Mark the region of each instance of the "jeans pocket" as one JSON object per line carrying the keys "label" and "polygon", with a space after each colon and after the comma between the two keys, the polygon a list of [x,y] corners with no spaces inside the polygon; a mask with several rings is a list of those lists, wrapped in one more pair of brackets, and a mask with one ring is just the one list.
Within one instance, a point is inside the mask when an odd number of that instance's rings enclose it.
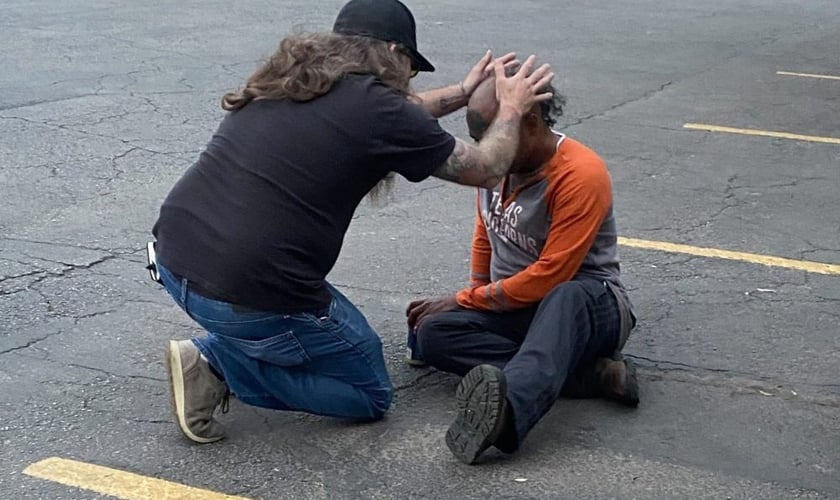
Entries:
{"label": "jeans pocket", "polygon": [[340,320],[339,322],[337,311],[338,304],[335,299],[332,299],[329,305],[324,310],[315,312],[305,312],[299,313],[295,316],[310,323],[321,330],[332,330],[338,327]]}
{"label": "jeans pocket", "polygon": [[256,340],[243,339],[216,334],[220,342],[225,343],[231,348],[235,349],[250,358],[256,359],[273,365],[289,367],[301,365],[310,359],[292,330],[283,333],[262,339]]}

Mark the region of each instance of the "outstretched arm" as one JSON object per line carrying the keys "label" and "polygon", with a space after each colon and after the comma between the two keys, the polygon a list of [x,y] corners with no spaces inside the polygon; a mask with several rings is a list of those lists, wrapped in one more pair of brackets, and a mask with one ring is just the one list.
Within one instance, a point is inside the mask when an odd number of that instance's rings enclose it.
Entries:
{"label": "outstretched arm", "polygon": [[417,94],[420,103],[434,118],[439,118],[466,106],[471,94],[461,81],[461,83],[422,92]]}
{"label": "outstretched arm", "polygon": [[500,62],[504,65],[515,61],[515,53],[509,53],[493,61],[492,53],[488,50],[486,54],[478,61],[462,81],[452,85],[418,93],[416,96],[424,108],[433,116],[437,118],[447,115],[465,106],[473,92],[481,82],[493,73],[495,62]]}

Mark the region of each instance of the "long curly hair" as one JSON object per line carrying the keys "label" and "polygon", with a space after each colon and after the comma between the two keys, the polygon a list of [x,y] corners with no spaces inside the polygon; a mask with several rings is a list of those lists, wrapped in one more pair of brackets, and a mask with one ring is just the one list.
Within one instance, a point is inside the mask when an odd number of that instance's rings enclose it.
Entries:
{"label": "long curly hair", "polygon": [[222,99],[222,108],[227,111],[236,111],[255,99],[278,99],[287,98],[296,101],[308,101],[329,92],[335,83],[348,73],[374,74],[385,84],[407,94],[409,90],[410,60],[398,50],[392,50],[388,42],[368,37],[340,35],[332,33],[311,33],[288,36],[281,41],[276,52],[253,73],[242,90],[226,93]]}

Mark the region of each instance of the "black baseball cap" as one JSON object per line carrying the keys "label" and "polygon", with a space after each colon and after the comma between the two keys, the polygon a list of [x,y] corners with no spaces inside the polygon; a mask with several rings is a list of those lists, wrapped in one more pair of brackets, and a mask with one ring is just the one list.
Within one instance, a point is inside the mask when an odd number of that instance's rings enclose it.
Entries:
{"label": "black baseball cap", "polygon": [[408,7],[398,0],[350,0],[341,10],[338,15],[333,28],[334,33],[346,35],[364,36],[400,44],[412,61],[412,69],[420,71],[433,72],[435,68],[417,49],[415,20]]}

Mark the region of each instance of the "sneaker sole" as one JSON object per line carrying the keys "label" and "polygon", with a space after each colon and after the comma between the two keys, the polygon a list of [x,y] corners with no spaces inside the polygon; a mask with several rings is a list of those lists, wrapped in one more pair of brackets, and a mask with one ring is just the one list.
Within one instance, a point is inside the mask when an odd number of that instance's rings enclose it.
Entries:
{"label": "sneaker sole", "polygon": [[178,341],[169,341],[166,358],[168,376],[170,387],[170,395],[171,409],[178,422],[179,427],[183,434],[189,439],[195,442],[203,444],[219,441],[223,437],[213,438],[205,438],[195,435],[187,426],[185,417],[184,404],[185,399],[184,388],[183,369]]}
{"label": "sneaker sole", "polygon": [[498,434],[505,405],[506,382],[501,373],[484,366],[479,366],[468,373],[460,383],[456,392],[457,414],[455,420],[447,431],[445,441],[451,452],[461,461],[467,464],[473,464],[482,452],[492,445]]}

